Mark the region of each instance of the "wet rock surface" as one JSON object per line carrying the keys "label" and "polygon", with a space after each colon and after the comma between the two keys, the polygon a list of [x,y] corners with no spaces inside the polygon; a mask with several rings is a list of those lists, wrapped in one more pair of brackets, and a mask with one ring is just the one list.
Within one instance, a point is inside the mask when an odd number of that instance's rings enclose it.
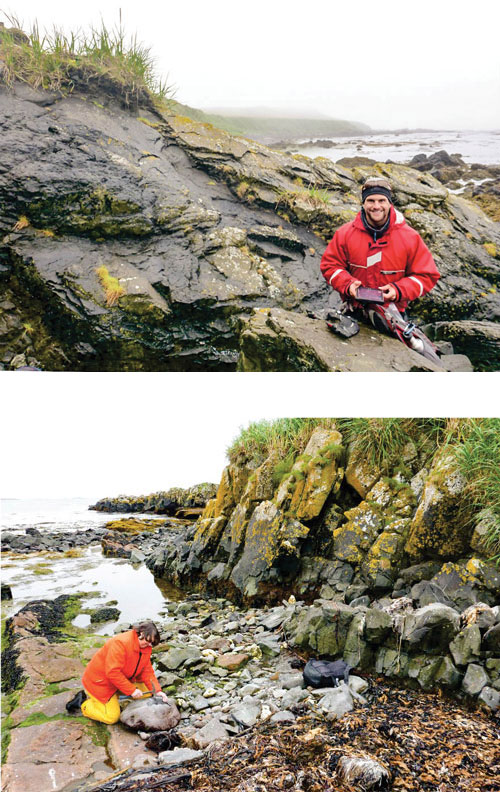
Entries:
{"label": "wet rock surface", "polygon": [[[259,307],[302,313],[334,306],[339,301],[319,274],[320,254],[338,226],[352,218],[359,207],[359,184],[375,171],[392,179],[397,205],[430,246],[443,276],[434,290],[411,308],[419,320],[498,322],[500,306],[497,290],[500,226],[464,198],[452,196],[430,173],[392,164],[347,166],[285,154],[185,118],[156,114],[151,108],[128,112],[110,97],[59,97],[17,87],[0,93],[4,170],[0,177],[2,243],[0,261],[3,296],[0,306],[0,364],[12,370],[27,365],[53,370],[236,370],[239,358],[241,322]],[[330,201],[322,202],[311,194],[310,185],[329,191]]]}

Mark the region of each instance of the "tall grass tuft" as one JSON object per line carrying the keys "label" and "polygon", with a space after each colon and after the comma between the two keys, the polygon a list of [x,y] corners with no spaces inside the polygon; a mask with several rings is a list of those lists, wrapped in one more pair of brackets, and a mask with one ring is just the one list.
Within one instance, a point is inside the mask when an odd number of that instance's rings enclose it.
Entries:
{"label": "tall grass tuft", "polygon": [[442,447],[448,448],[455,460],[458,468],[467,481],[467,498],[475,509],[474,520],[476,521],[487,514],[488,531],[486,545],[488,549],[496,559],[500,562],[500,419],[491,418],[469,419],[453,419],[448,422]]}
{"label": "tall grass tuft", "polygon": [[418,451],[425,442],[429,444],[429,453],[433,454],[436,449],[436,444],[446,425],[446,419],[394,418],[342,418],[337,420],[337,424],[345,439],[349,443],[354,443],[358,452],[361,452],[369,463],[385,472],[390,468],[397,464],[406,445],[411,440],[416,444]]}
{"label": "tall grass tuft", "polygon": [[335,425],[335,420],[328,418],[283,418],[270,421],[264,420],[252,423],[245,429],[241,429],[240,433],[227,450],[228,459],[233,463],[241,463],[245,462],[255,465],[261,464],[271,453],[282,459],[289,457],[291,453],[300,454],[304,449],[314,428],[321,426],[332,429]]}
{"label": "tall grass tuft", "polygon": [[41,32],[37,22],[32,25],[31,31],[23,36],[19,20],[12,16],[6,16],[15,31],[0,28],[0,59],[3,64],[2,79],[10,87],[17,81],[24,82],[35,88],[71,93],[75,88],[95,84],[119,94],[126,104],[148,97],[156,101],[164,101],[172,92],[171,86],[156,75],[154,59],[149,48],[140,43],[135,36],[127,37],[121,24],[110,30],[102,22],[100,28],[91,28],[90,32],[78,31],[67,34],[55,27],[51,32]]}
{"label": "tall grass tuft", "polygon": [[467,505],[463,515],[465,529],[487,515],[487,532],[486,547],[500,563],[500,419],[440,418],[285,418],[275,420],[254,422],[240,432],[226,452],[232,463],[248,463],[253,466],[260,464],[274,452],[278,461],[274,472],[275,484],[291,469],[295,458],[302,453],[315,427],[337,428],[342,433],[344,444],[352,443],[356,452],[384,474],[395,471],[401,463],[402,453],[410,440],[415,444],[422,465],[430,466],[435,455],[446,452],[454,459],[457,468],[468,482],[464,501]]}

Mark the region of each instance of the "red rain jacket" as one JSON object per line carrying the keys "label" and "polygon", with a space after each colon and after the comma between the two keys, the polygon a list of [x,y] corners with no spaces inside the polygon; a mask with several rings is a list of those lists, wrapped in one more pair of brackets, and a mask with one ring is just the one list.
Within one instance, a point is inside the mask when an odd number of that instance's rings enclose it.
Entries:
{"label": "red rain jacket", "polygon": [[433,288],[440,276],[432,256],[419,234],[407,224],[402,214],[391,205],[389,227],[383,235],[375,241],[372,234],[365,227],[359,212],[354,220],[340,227],[328,245],[321,261],[321,272],[329,284],[338,291],[345,301],[348,297],[347,291],[353,280],[358,280],[366,287],[374,288],[391,283],[400,294],[395,304],[400,311],[404,311],[408,302],[422,296]]}
{"label": "red rain jacket", "polygon": [[90,661],[86,668],[82,678],[82,683],[86,691],[103,703],[107,702],[111,697],[118,690],[127,695],[131,695],[138,686],[133,682],[143,682],[151,689],[153,682],[157,691],[161,688],[156,678],[150,660],[152,647],[140,648],[137,634],[134,630],[130,630],[112,637],[99,649]]}

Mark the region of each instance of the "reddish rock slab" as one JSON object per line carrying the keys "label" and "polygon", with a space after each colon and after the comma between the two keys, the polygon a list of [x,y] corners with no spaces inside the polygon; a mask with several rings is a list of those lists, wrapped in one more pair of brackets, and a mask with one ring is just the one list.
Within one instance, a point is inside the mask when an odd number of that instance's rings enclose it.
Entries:
{"label": "reddish rock slab", "polygon": [[66,715],[65,705],[74,695],[74,690],[68,690],[52,696],[46,697],[34,702],[32,706],[19,706],[11,712],[10,717],[14,726],[18,726],[23,721],[31,715],[37,713],[41,713],[49,717],[59,714]]}
{"label": "reddish rock slab", "polygon": [[109,755],[116,770],[120,770],[125,769],[133,765],[135,760],[139,757],[146,757],[156,761],[156,753],[151,751],[145,747],[145,742],[135,733],[129,731],[123,727],[117,724],[108,727],[111,736],[107,746]]}
{"label": "reddish rock slab", "polygon": [[79,659],[55,655],[52,657],[36,657],[32,658],[32,664],[35,670],[48,682],[60,682],[68,680],[75,677],[81,677],[85,669]]}
{"label": "reddish rock slab", "polygon": [[249,655],[242,653],[235,653],[231,654],[227,654],[219,655],[217,659],[217,665],[230,671],[233,671],[237,670],[247,662],[249,658]]}
{"label": "reddish rock slab", "polygon": [[2,775],[4,792],[56,792],[63,789],[72,782],[82,781],[92,775],[92,768],[87,765],[68,765],[57,763],[31,764],[27,763],[19,763],[14,765],[5,765]]}
{"label": "reddish rock slab", "polygon": [[104,748],[93,744],[88,727],[76,721],[58,720],[38,725],[13,729],[3,776],[4,792],[55,792],[73,782],[84,780],[93,774],[93,768],[98,767],[102,771],[107,755]]}

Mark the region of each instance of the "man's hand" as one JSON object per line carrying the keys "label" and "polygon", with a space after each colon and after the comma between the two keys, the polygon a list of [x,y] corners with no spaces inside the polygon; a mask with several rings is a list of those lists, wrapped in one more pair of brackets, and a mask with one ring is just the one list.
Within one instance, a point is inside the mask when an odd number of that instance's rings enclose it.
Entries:
{"label": "man's hand", "polygon": [[132,694],[131,693],[131,697],[134,699],[137,699],[142,698],[144,694],[140,689],[136,688]]}
{"label": "man's hand", "polygon": [[355,280],[349,285],[348,290],[348,295],[354,298],[356,298],[358,289],[362,284],[362,282],[358,280]]}
{"label": "man's hand", "polygon": [[386,301],[390,302],[398,300],[398,295],[395,287],[391,284],[386,284],[386,285],[378,287],[383,294]]}

